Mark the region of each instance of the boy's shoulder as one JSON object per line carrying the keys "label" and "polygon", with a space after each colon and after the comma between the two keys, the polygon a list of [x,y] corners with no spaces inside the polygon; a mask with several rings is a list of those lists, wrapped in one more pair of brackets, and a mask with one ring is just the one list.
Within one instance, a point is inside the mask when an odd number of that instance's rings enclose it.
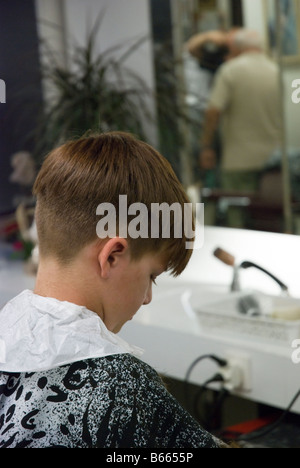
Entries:
{"label": "boy's shoulder", "polygon": [[118,374],[118,380],[122,382],[122,378],[126,379],[131,378],[137,380],[145,378],[150,378],[159,379],[158,373],[149,365],[134,355],[129,353],[123,353],[119,354],[114,354],[101,357],[91,358],[69,364],[66,366],[62,366],[62,371],[68,369],[68,373],[70,374],[78,369],[86,370],[88,372],[92,375],[100,377],[105,372],[110,378]]}
{"label": "boy's shoulder", "polygon": [[73,362],[62,366],[32,374],[33,379],[47,378],[49,382],[60,382],[69,390],[75,390],[83,387],[87,388],[90,385],[95,388],[99,386],[112,385],[122,386],[127,385],[129,381],[132,389],[135,385],[137,388],[144,382],[154,382],[156,385],[162,383],[161,379],[158,374],[152,367],[133,355],[128,353],[116,354],[100,357],[86,359]]}
{"label": "boy's shoulder", "polygon": [[8,386],[17,387],[17,382],[22,383],[23,381],[36,386],[42,389],[56,385],[62,385],[65,390],[79,390],[84,387],[86,391],[90,386],[94,388],[101,386],[123,385],[127,385],[130,380],[131,389],[133,385],[139,386],[144,381],[151,381],[157,384],[162,382],[157,372],[150,366],[138,358],[131,354],[124,353],[80,360],[46,370],[34,372],[13,372],[0,372],[1,378],[0,380],[4,388],[6,382]]}

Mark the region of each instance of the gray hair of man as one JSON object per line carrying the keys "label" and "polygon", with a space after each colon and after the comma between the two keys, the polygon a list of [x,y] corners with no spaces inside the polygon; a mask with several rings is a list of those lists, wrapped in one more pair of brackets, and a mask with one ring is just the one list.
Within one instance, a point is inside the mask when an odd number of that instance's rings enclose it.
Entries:
{"label": "gray hair of man", "polygon": [[264,47],[263,48],[263,43],[262,38],[258,32],[254,30],[244,29],[240,29],[234,34],[233,41],[233,46],[241,52],[249,50],[253,50],[262,51]]}

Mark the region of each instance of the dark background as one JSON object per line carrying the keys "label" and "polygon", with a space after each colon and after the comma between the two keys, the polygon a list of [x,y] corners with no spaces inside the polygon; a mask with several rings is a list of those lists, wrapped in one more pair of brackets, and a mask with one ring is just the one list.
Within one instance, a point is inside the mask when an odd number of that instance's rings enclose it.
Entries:
{"label": "dark background", "polygon": [[34,0],[0,0],[0,79],[4,80],[6,85],[6,103],[0,103],[0,214],[12,211],[15,207],[13,199],[21,190],[17,184],[9,182],[9,178],[12,171],[10,160],[12,153],[21,150],[32,150],[34,143],[34,137],[32,136],[42,103],[42,97],[41,82],[39,72],[38,40],[37,33]]}

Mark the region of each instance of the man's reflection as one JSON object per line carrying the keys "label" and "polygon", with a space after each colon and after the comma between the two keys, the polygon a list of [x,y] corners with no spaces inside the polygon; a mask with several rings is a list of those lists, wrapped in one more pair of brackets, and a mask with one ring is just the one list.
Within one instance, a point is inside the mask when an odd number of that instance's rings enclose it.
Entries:
{"label": "man's reflection", "polygon": [[[193,156],[193,165],[194,181],[202,180],[205,186],[214,187],[218,185],[217,174],[215,170],[200,170],[198,161],[199,157],[199,135],[204,123],[205,114],[207,107],[214,78],[218,69],[223,63],[231,58],[231,36],[238,28],[234,28],[228,31],[214,30],[198,33],[192,36],[185,44],[183,57],[184,61],[186,96],[186,102],[189,110],[190,120],[190,130],[191,144]],[[214,139],[216,154],[217,150],[219,139],[216,134]]]}
{"label": "man's reflection", "polygon": [[[217,70],[213,83],[206,112],[201,139],[200,165],[204,169],[214,169],[217,163],[216,152],[214,145],[215,135],[220,125],[221,131],[221,156],[220,160],[221,178],[221,188],[226,190],[243,191],[257,191],[262,170],[271,154],[277,149],[280,144],[281,127],[279,70],[276,64],[264,53],[261,39],[257,32],[241,29],[232,34],[229,39],[230,59]],[[241,224],[237,218],[228,223],[235,226]]]}

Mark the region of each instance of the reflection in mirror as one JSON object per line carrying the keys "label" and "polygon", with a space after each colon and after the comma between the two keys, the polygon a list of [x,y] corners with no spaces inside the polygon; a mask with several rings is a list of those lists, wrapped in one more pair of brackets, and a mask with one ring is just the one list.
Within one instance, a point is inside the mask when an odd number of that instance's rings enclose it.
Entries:
{"label": "reflection in mirror", "polygon": [[295,97],[297,80],[300,79],[299,6],[295,0],[224,0],[190,1],[177,0],[171,3],[171,33],[175,62],[181,61],[182,73],[177,74],[177,94],[185,93],[180,102],[191,119],[185,130],[185,147],[180,156],[182,179],[196,200],[205,202],[205,223],[210,224],[268,231],[298,233],[300,192],[300,142],[296,123],[299,119],[300,105],[292,101],[293,83]]}

